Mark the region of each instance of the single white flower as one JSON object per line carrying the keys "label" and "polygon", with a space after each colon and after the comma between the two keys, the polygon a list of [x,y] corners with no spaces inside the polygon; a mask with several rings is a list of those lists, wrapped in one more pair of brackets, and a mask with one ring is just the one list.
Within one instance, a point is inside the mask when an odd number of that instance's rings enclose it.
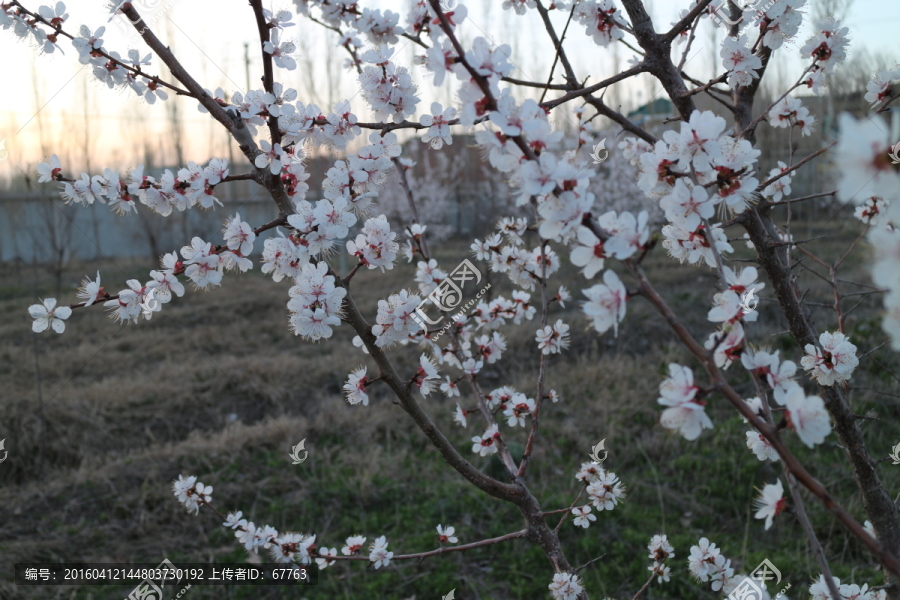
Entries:
{"label": "single white flower", "polygon": [[783,512],[786,507],[786,502],[783,496],[783,486],[781,481],[777,480],[775,484],[766,484],[760,496],[754,502],[758,510],[753,516],[758,519],[765,519],[765,529],[767,530],[771,527],[774,517]]}
{"label": "single white flower", "polygon": [[28,309],[29,314],[34,320],[32,324],[32,331],[39,333],[51,328],[57,333],[62,334],[65,329],[65,324],[64,320],[71,316],[72,310],[67,306],[57,306],[57,301],[53,298],[47,298],[40,304],[31,305]]}

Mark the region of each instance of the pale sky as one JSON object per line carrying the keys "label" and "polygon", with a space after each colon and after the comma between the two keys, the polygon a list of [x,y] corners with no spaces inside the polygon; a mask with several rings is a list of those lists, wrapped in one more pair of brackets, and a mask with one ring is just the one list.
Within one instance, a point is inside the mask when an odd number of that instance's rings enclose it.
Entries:
{"label": "pale sky", "polygon": [[[6,89],[0,102],[0,140],[4,140],[9,157],[0,163],[0,181],[21,170],[31,170],[47,154],[58,153],[65,163],[84,170],[86,149],[93,175],[104,167],[129,168],[143,161],[145,144],[157,155],[156,164],[175,162],[167,110],[172,101],[151,106],[128,90],[110,90],[77,61],[77,52],[66,39],[61,45],[65,54],[42,55],[7,31],[0,33],[0,45]],[[223,87],[227,93],[246,89],[244,43],[250,43],[250,87],[260,88],[261,65],[253,16],[246,0],[144,0],[134,3],[160,38],[168,42],[187,69],[207,88]],[[337,35],[298,16],[296,26],[288,29],[286,38],[299,41],[297,71],[276,70],[276,79],[297,88],[303,102],[315,101],[327,112],[331,100],[350,98],[354,112],[365,120],[368,110],[358,91],[356,76],[342,68],[346,53],[333,45]],[[500,9],[500,0],[468,0],[469,17],[460,30],[464,45],[480,34],[494,42],[511,44],[514,78],[545,81],[553,54],[536,10],[521,16]],[[856,0],[845,22],[852,38],[851,54],[864,49],[900,59],[900,42],[895,32],[900,24],[900,1]],[[633,52],[619,44],[615,51],[597,46],[584,35],[584,28],[573,22],[564,43],[578,74],[592,74],[592,83],[626,68]],[[192,99],[178,99],[178,107],[183,124],[185,161],[205,162],[212,156],[228,157],[225,132],[206,115],[198,112]],[[103,0],[73,0],[66,3],[70,17],[65,29],[74,35],[82,22],[93,29],[106,24],[105,47],[125,55],[130,46],[149,51],[129,27],[121,15],[110,24]],[[703,22],[685,68],[695,77],[710,79],[713,53],[709,22]],[[423,67],[411,68],[422,98],[416,118],[435,100],[448,104],[454,97],[457,81],[449,75],[442,89],[436,91]],[[778,70],[793,81],[803,69],[796,49],[809,35],[808,19],[794,43],[779,50]],[[626,112],[656,94],[659,86],[646,80],[620,87],[618,98]],[[687,0],[655,0],[647,2],[658,31],[667,29]],[[403,24],[408,1],[362,0],[360,5],[400,11]],[[401,38],[399,63],[409,66],[416,46]],[[268,8],[293,10],[293,4],[287,0],[266,0]],[[557,30],[563,30],[566,14],[556,12]],[[333,92],[329,94],[327,64],[332,64]],[[154,57],[150,72],[160,74],[161,63]],[[25,5],[35,10],[41,2],[24,1]],[[312,77],[305,65],[314,64]],[[721,64],[716,65],[715,75],[722,72]],[[808,7],[821,0],[807,0]]]}

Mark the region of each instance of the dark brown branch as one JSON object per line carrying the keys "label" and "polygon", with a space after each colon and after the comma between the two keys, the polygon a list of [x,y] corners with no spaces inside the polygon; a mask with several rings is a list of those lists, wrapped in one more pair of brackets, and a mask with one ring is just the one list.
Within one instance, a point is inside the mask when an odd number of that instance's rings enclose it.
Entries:
{"label": "dark brown branch", "polygon": [[[208,94],[204,89],[187,71],[175,57],[169,48],[163,44],[149,27],[143,27],[140,31],[142,38],[167,66],[174,77],[183,84],[194,97],[206,108],[210,115],[227,129],[238,143],[242,151],[252,165],[257,155],[261,153],[248,129],[236,113],[230,113]],[[274,175],[267,169],[256,169],[257,181],[267,189],[282,213],[290,215],[294,210],[278,175]],[[140,21],[140,16],[130,3],[125,3],[120,10],[133,22]]]}
{"label": "dark brown branch", "polygon": [[[270,41],[270,35],[271,27],[267,22],[263,13],[262,0],[249,0],[251,6],[253,10],[260,40],[260,52],[264,71],[263,80],[262,80],[265,91],[274,95],[274,83],[273,56],[265,51],[265,43]],[[269,116],[267,122],[272,144],[280,143],[282,138],[280,130],[276,118]]]}
{"label": "dark brown branch", "polygon": [[672,27],[672,29],[662,36],[661,41],[664,44],[671,44],[680,33],[694,22],[713,0],[700,0],[700,2],[679,21]]}
{"label": "dark brown branch", "polygon": [[[623,4],[632,23],[633,33],[639,44],[645,50],[645,57],[643,63],[647,65],[648,71],[658,79],[669,96],[678,112],[685,121],[689,120],[691,113],[696,109],[692,97],[684,95],[687,91],[684,81],[672,60],[670,54],[671,44],[678,32],[676,27],[663,37],[657,34],[654,28],[652,21],[641,0],[623,0]],[[699,12],[700,8],[706,0],[702,0],[694,10]],[[695,18],[689,13],[691,19]]]}
{"label": "dark brown branch", "polygon": [[590,95],[615,83],[631,77],[647,70],[643,62],[595,84],[571,91],[564,95],[556,99],[544,102],[540,105],[547,109],[552,109],[573,99]]}
{"label": "dark brown branch", "polygon": [[[761,192],[763,190],[769,185],[803,166],[803,165],[829,150],[832,147],[837,144],[837,140],[827,145],[821,149],[811,154],[791,167],[785,170],[781,173],[770,178],[762,182],[757,188],[757,192]],[[779,203],[775,203],[774,205],[781,204]]]}
{"label": "dark brown branch", "polygon": [[[562,64],[565,71],[567,84],[572,87],[577,86],[577,80],[574,71],[562,45],[562,41],[557,35],[549,16],[547,9],[543,5],[542,0],[536,0],[536,7],[543,22],[546,30],[554,46],[555,52],[554,60],[550,70],[550,78],[552,79],[554,68],[557,60]],[[575,7],[574,4],[570,13],[569,22],[571,19],[571,15],[574,13]],[[568,21],[566,26],[568,28]],[[549,80],[547,85],[549,86]]]}
{"label": "dark brown branch", "polygon": [[608,118],[619,125],[625,130],[630,132],[652,145],[656,143],[657,139],[652,134],[629,120],[625,116],[609,107],[600,99],[593,96],[589,96],[584,100],[589,104],[600,114]]}
{"label": "dark brown branch", "polygon": [[[91,55],[101,56],[136,75],[140,76],[152,81],[153,83],[167,88],[179,95],[191,97],[196,97],[194,94],[167,82],[156,76],[145,73],[141,69],[114,57],[101,49],[96,49],[91,51]],[[25,14],[53,29],[57,35],[62,35],[72,40],[76,38],[61,28],[61,26],[54,26],[38,13],[34,13],[25,8],[18,0],[12,0],[11,5],[18,7]],[[142,21],[139,15],[137,21],[131,21],[139,30]]]}
{"label": "dark brown branch", "polygon": [[515,85],[527,87],[532,87],[540,89],[545,89],[566,91],[572,88],[567,84],[553,84],[522,80],[506,76],[500,80]]}
{"label": "dark brown branch", "polygon": [[[254,234],[258,236],[262,232],[287,224],[287,216],[282,214],[271,221],[258,227],[253,230]],[[106,292],[105,295],[98,297],[97,301],[89,306],[102,306],[102,302],[110,300],[118,299],[120,295],[110,295]],[[183,265],[172,270],[172,274],[177,276],[183,274],[186,269],[187,265]],[[212,254],[219,254],[228,248],[224,246],[217,246],[212,249]],[[86,308],[86,302],[69,305],[70,309]]]}

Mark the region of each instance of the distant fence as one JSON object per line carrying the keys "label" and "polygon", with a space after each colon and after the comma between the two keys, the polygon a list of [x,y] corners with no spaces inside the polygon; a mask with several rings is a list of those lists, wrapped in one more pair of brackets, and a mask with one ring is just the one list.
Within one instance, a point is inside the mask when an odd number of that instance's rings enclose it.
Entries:
{"label": "distant fence", "polygon": [[[234,198],[219,198],[224,205],[212,210],[196,208],[162,217],[140,204],[138,214],[119,216],[106,205],[95,202],[92,206],[65,205],[56,193],[51,195],[0,196],[0,262],[35,262],[43,263],[72,260],[92,260],[104,257],[152,257],[179,249],[196,236],[215,243],[222,243],[221,230],[229,215],[239,212],[242,219],[256,226],[268,222],[277,216],[277,208],[268,195],[236,194]],[[259,243],[255,250],[261,250]]]}

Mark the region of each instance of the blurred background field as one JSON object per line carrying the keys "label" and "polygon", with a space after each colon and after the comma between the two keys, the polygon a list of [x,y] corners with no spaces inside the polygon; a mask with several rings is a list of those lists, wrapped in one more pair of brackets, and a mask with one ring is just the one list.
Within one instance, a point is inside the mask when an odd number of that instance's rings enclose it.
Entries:
{"label": "blurred background field", "polygon": [[[351,344],[352,330],[343,324],[329,343],[305,343],[288,331],[287,288],[258,272],[225,276],[222,288],[177,299],[151,321],[117,326],[102,307],[75,311],[64,335],[32,334],[27,307],[43,297],[74,303],[77,283],[98,271],[113,294],[131,277],[144,282],[162,254],[188,243],[194,235],[219,243],[222,224],[235,211],[256,227],[274,217],[272,202],[246,181],[216,189],[225,207],[158,218],[141,206],[134,217],[120,218],[98,203],[90,207],[63,205],[54,186],[35,184],[35,166],[56,152],[68,176],[142,166],[154,177],[215,156],[229,159],[232,175],[248,171],[236,144],[188,97],[150,105],[98,83],[70,55],[39,55],[8,34],[0,39],[15,100],[1,110],[8,160],[0,161],[0,433],[9,455],[0,466],[0,600],[122,600],[132,587],[15,587],[11,565],[25,561],[182,562],[243,562],[248,556],[214,513],[187,514],[171,493],[171,482],[183,473],[212,486],[215,506],[284,531],[314,532],[320,545],[340,548],[349,535],[386,536],[395,554],[435,549],[435,525],[453,525],[462,544],[519,530],[523,523],[516,509],[480,493],[452,471],[382,387],[374,386],[369,407],[347,405],[340,390],[350,369],[372,362]],[[675,548],[671,583],[650,585],[644,600],[711,600],[723,597],[687,575],[688,548],[706,535],[742,574],[768,558],[791,586],[787,599],[808,598],[807,587],[819,570],[796,518],[783,513],[768,532],[753,516],[752,500],[781,473],[780,464],[761,464],[744,445],[746,426],[721,397],[711,396],[707,409],[716,427],[691,443],[659,426],[658,386],[670,361],[691,365],[702,385],[702,372],[647,303],[634,297],[617,335],[596,336],[579,309],[580,289],[589,285],[564,256],[554,283],[575,290],[575,298],[550,313],[571,325],[571,348],[550,360],[548,383],[563,399],[547,406],[527,481],[546,511],[569,507],[579,487],[573,477],[595,443],[605,438],[609,456],[605,464],[627,485],[627,500],[583,531],[568,521],[561,529],[562,546],[574,566],[598,559],[581,572],[592,599],[630,600],[649,574],[646,545],[654,533],[666,533]],[[457,600],[530,600],[547,597],[553,569],[536,546],[521,540],[379,569],[341,562],[323,571],[315,588],[191,587],[187,599],[360,599],[437,600],[455,588]],[[499,216],[517,215],[512,192],[463,134],[437,153],[399,129],[404,156],[419,161],[411,181],[432,249],[445,271],[471,256],[467,243],[489,231]],[[838,114],[868,115],[864,94],[872,73],[895,65],[897,5],[876,0],[810,0],[808,16],[843,15],[853,37],[852,53],[820,97],[794,92],[818,119],[815,134],[798,139],[766,125],[759,127],[760,179],[780,162],[795,162],[836,139]],[[155,12],[154,28],[204,86],[232,93],[257,87],[262,68],[245,1],[219,0],[215,12],[202,2],[167,2]],[[846,330],[861,356],[850,397],[869,447],[888,491],[900,492],[900,469],[885,457],[900,438],[900,362],[880,329],[880,296],[848,296]],[[301,68],[278,79],[324,110],[349,97],[362,121],[370,120],[354,72],[345,72],[335,54],[335,34],[306,21],[298,25]],[[543,24],[514,17],[496,2],[471,0],[469,17],[479,29],[460,32],[465,46],[479,33],[511,45],[516,78],[546,81],[552,52],[542,52]],[[696,337],[704,341],[713,328],[706,318],[715,284],[712,270],[678,266],[657,246],[645,261],[650,277]],[[822,256],[835,260],[862,230],[851,209],[822,200],[792,207],[793,235]],[[593,180],[596,210],[660,211],[636,189],[632,170],[617,148],[623,132],[597,118],[592,141],[606,140],[610,155]],[[868,553],[807,494],[808,511],[836,575],[844,582],[879,584],[882,578]],[[679,126],[656,78],[644,74],[608,90],[607,104],[656,135]],[[533,397],[538,358],[532,322],[506,328],[509,350],[481,373],[485,390],[509,384]],[[811,452],[789,433],[788,444],[835,497],[861,522],[865,519],[855,483],[835,435]],[[761,293],[760,320],[747,326],[748,339],[798,363],[802,353],[789,335],[768,287]],[[499,463],[472,454],[470,438],[484,430],[476,418],[465,430],[451,420],[455,401],[434,393],[421,404],[464,455],[480,468],[502,478]],[[371,322],[379,299],[414,285],[414,266],[401,262],[387,274],[362,272],[353,280],[353,294]],[[631,54],[618,47],[603,53],[575,27],[565,43],[594,83],[624,70]],[[791,85],[803,66],[794,43],[771,61],[754,108],[759,112]],[[720,43],[725,32],[705,24],[684,67],[705,81],[721,73]],[[797,271],[819,331],[835,330],[831,288],[801,267]],[[793,197],[833,190],[834,168],[822,158],[796,173]],[[434,100],[456,104],[454,86],[435,91],[411,44],[402,54],[423,94],[420,112]],[[377,200],[396,230],[410,221],[406,198],[393,179]],[[309,200],[321,199],[321,180],[339,154],[319,147],[308,155]],[[104,3],[70,3],[79,20],[95,27],[109,20]],[[863,244],[844,266],[843,278],[867,284],[867,247]],[[553,125],[573,148],[578,121],[567,107],[553,111]],[[673,22],[683,2],[645,2],[657,25]],[[420,349],[392,349],[401,373],[413,374]],[[743,368],[734,365],[728,375],[744,397],[757,395]],[[117,50],[132,43],[115,20],[104,35]],[[728,229],[737,259],[751,258],[737,228]],[[493,295],[511,292],[507,280],[485,269]],[[292,466],[290,448],[305,437],[308,460]],[[525,431],[504,429],[512,449],[521,452]],[[718,103],[697,94],[697,108],[719,110]],[[397,9],[396,0],[373,0],[365,5]],[[890,126],[900,132],[900,113],[892,111]],[[515,93],[538,98],[541,88]]]}
{"label": "blurred background field", "polygon": [[[329,343],[311,344],[294,337],[287,328],[287,282],[275,283],[257,271],[224,277],[223,287],[208,293],[190,291],[149,322],[119,326],[99,307],[75,312],[64,335],[32,335],[26,309],[38,297],[53,296],[57,277],[52,267],[0,265],[0,412],[9,457],[0,467],[0,598],[114,599],[131,592],[123,587],[18,588],[11,583],[12,563],[25,561],[184,562],[242,562],[249,556],[211,511],[188,515],[172,496],[170,483],[183,473],[214,487],[213,498],[219,511],[242,510],[246,518],[281,530],[316,533],[320,545],[340,548],[349,535],[386,536],[395,554],[436,548],[435,525],[454,525],[461,544],[514,531],[523,525],[517,510],[477,491],[449,468],[382,387],[374,386],[371,406],[349,406],[340,392],[348,371],[360,364],[375,365],[351,344],[352,330],[343,324]],[[658,425],[657,387],[670,360],[692,365],[702,386],[701,372],[647,303],[635,297],[617,337],[592,332],[575,299],[550,313],[572,325],[571,349],[550,359],[548,383],[563,399],[546,407],[528,481],[546,511],[569,506],[578,490],[574,475],[594,444],[605,437],[610,456],[605,464],[627,485],[627,501],[583,531],[568,521],[561,530],[563,547],[574,566],[602,556],[582,572],[592,597],[631,598],[648,575],[646,545],[653,534],[665,532],[676,549],[671,583],[651,586],[644,596],[653,600],[721,597],[690,580],[687,569],[688,548],[704,535],[717,544],[738,572],[748,572],[767,557],[793,586],[787,598],[806,598],[809,581],[820,573],[797,521],[789,513],[778,517],[769,532],[752,515],[752,498],[781,472],[780,464],[761,464],[744,445],[746,426],[721,397],[712,396],[707,407],[716,427],[690,443]],[[359,563],[339,563],[323,571],[315,588],[191,587],[190,598],[439,598],[455,587],[457,598],[531,599],[545,597],[553,570],[537,547],[520,540],[416,562],[395,562],[378,572]],[[877,296],[870,296],[847,318],[846,331],[864,356],[853,379],[852,409],[878,419],[860,421],[873,456],[883,459],[900,437],[896,354],[882,344]],[[657,246],[646,259],[649,275],[697,337],[704,339],[712,329],[706,318],[714,285],[712,270],[678,266]],[[881,583],[875,563],[812,498],[806,503],[836,575],[843,581]],[[506,329],[510,349],[483,373],[484,389],[510,384],[533,397],[538,358],[532,322]],[[862,522],[864,515],[848,464],[834,434],[812,452],[788,433],[788,444],[834,495]],[[147,275],[148,259],[118,259],[68,263],[60,276],[63,302],[69,302],[80,279],[100,269],[107,287]],[[827,235],[809,246],[832,260],[861,230],[846,208],[825,206],[820,220],[796,237]],[[401,262],[389,273],[360,272],[351,290],[371,322],[378,299],[414,284],[414,266]],[[434,393],[421,404],[472,464],[502,477],[497,464],[471,454],[469,438],[484,429],[474,418],[465,431],[451,420],[455,401]],[[761,293],[760,324],[748,324],[748,339],[799,363],[802,353],[785,331],[768,287]],[[830,290],[816,277],[802,272],[801,287],[824,306],[812,308],[818,329],[833,329]],[[465,244],[450,242],[435,252],[447,270],[471,254]],[[864,245],[844,270],[850,280],[867,283]],[[584,281],[564,256],[556,284],[582,289]],[[401,374],[415,371],[418,348],[393,349]],[[900,469],[887,461],[878,468],[889,490],[900,489]],[[756,395],[742,368],[735,366],[728,373],[744,397]],[[305,437],[309,459],[291,466],[289,448]],[[508,283],[491,272],[492,294],[509,294]],[[514,450],[526,440],[523,430],[505,430]],[[741,240],[734,239],[735,258],[751,256]]]}

